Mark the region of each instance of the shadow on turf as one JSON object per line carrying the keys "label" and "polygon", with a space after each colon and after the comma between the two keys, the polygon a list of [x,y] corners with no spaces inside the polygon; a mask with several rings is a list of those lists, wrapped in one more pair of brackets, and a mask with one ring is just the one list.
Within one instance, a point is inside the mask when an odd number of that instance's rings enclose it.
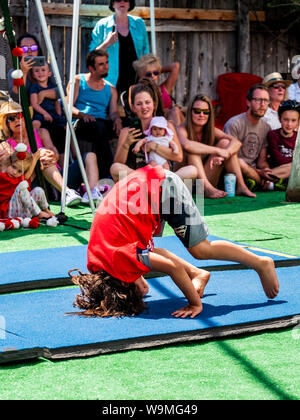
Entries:
{"label": "shadow on turf", "polygon": [[268,208],[273,208],[279,206],[284,206],[290,204],[285,202],[285,192],[276,191],[274,192],[258,192],[256,198],[252,198],[241,196],[231,197],[227,197],[219,199],[204,199],[204,216],[208,216],[224,214],[230,214],[260,210]]}

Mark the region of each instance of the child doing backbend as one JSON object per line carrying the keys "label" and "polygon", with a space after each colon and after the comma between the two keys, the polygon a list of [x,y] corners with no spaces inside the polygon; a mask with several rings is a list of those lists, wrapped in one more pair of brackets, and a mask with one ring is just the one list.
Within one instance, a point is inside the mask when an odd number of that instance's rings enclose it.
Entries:
{"label": "child doing backbend", "polygon": [[[148,142],[153,142],[157,144],[156,149],[160,145],[171,148],[174,154],[178,154],[179,152],[178,147],[174,141],[172,140],[174,135],[173,131],[169,128],[167,124],[167,120],[163,117],[153,117],[148,130],[144,133],[147,137],[137,142],[133,150],[134,153],[138,153],[143,146]],[[156,154],[155,150],[150,152],[148,157],[146,151],[146,162],[153,166],[160,165],[166,169],[170,169],[168,161],[157,153]]]}
{"label": "child doing backbend", "polygon": [[93,220],[88,248],[88,270],[92,274],[72,276],[74,283],[80,286],[81,292],[74,304],[85,311],[77,313],[89,316],[127,316],[139,314],[146,308],[142,298],[148,291],[148,284],[142,276],[152,270],[162,272],[170,276],[188,300],[188,305],[176,310],[171,315],[183,318],[197,316],[202,310],[201,298],[210,275],[207,271],[197,268],[164,249],[154,248],[152,236],[159,232],[161,219],[166,220],[192,256],[198,259],[214,259],[235,261],[254,269],[259,275],[264,291],[268,298],[275,298],[279,291],[279,286],[273,260],[271,258],[258,256],[235,244],[223,240],[207,241],[208,230],[187,188],[177,175],[159,166],[152,167],[149,165],[134,171],[117,183],[101,203]]}
{"label": "child doing backbend", "polygon": [[[20,160],[18,157],[18,153],[15,151],[11,157],[11,164],[7,167],[5,172],[0,172],[0,218],[29,217],[49,218],[55,215],[50,211],[43,188],[37,187],[31,191],[29,191],[31,183],[30,179],[40,155],[40,152],[38,151],[32,155],[26,152],[24,152],[25,159]],[[25,180],[28,182],[21,182]]]}

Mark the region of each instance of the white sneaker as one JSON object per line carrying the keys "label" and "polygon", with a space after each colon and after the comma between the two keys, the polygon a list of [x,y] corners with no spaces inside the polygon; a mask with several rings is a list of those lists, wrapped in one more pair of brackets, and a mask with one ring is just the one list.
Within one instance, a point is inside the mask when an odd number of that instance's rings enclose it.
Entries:
{"label": "white sneaker", "polygon": [[[103,197],[101,193],[97,187],[96,187],[91,190],[91,195],[94,202],[96,203],[103,200]],[[89,204],[89,199],[88,194],[89,193],[85,192],[82,198],[82,203],[85,204]]]}
{"label": "white sneaker", "polygon": [[72,189],[68,189],[66,192],[66,201],[65,205],[69,207],[74,206],[81,203],[82,201],[82,199],[79,193],[76,191]]}

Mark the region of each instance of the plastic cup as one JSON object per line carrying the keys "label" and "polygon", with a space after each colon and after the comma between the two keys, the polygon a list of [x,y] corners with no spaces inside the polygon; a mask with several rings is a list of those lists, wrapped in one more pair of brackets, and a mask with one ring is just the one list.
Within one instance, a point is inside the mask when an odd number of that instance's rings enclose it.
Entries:
{"label": "plastic cup", "polygon": [[226,195],[229,197],[233,197],[235,196],[236,180],[236,175],[234,174],[229,173],[224,176],[224,180],[225,190],[228,194]]}

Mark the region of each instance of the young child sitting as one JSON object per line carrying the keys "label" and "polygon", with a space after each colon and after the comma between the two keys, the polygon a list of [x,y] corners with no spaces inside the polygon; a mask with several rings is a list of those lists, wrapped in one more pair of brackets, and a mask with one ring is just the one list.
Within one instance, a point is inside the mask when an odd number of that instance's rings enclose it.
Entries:
{"label": "young child sitting", "polygon": [[[173,131],[169,128],[167,124],[167,120],[163,117],[154,117],[151,121],[149,128],[144,133],[147,137],[144,138],[137,142],[133,150],[134,153],[138,153],[143,146],[148,142],[153,142],[157,143],[156,150],[159,144],[166,147],[170,147],[175,154],[178,154],[179,150],[175,142],[172,140],[174,135]],[[164,158],[154,151],[149,152],[149,158],[145,148],[146,162],[153,166],[159,165],[166,169],[170,169],[168,161]]]}
{"label": "young child sitting", "polygon": [[38,151],[32,155],[26,152],[21,152],[23,156],[19,154],[20,152],[15,151],[11,157],[11,164],[7,167],[5,172],[0,172],[0,218],[12,218],[17,217],[28,218],[26,217],[32,218],[36,216],[40,218],[40,219],[48,219],[55,215],[49,210],[49,206],[46,199],[43,188],[37,187],[30,191],[30,179],[41,153]]}
{"label": "young child sitting", "polygon": [[270,131],[267,136],[268,144],[268,150],[270,157],[270,163],[272,170],[272,174],[275,181],[275,188],[281,189],[285,189],[290,175],[296,141],[300,118],[300,103],[293,100],[289,100],[281,103],[278,110],[278,116],[281,124],[281,128]]}
{"label": "young child sitting", "polygon": [[41,103],[40,102],[39,94],[44,91],[52,89],[56,87],[50,80],[52,73],[48,62],[43,66],[35,66],[30,70],[31,76],[35,83],[32,84],[29,91],[30,99],[30,103],[34,110],[34,113],[32,119],[33,128],[38,130],[41,128],[45,128],[49,131],[51,139],[58,150],[60,154],[64,153],[64,147],[66,131],[65,132],[66,124],[66,118],[63,116],[59,101],[56,99],[45,96]]}

